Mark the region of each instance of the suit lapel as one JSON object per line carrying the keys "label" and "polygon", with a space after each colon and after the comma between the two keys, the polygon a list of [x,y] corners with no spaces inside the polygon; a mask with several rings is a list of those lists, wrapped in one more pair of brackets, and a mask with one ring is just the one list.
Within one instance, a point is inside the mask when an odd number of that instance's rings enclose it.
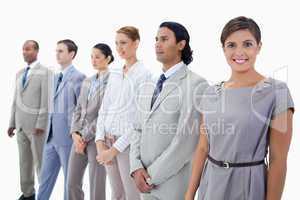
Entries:
{"label": "suit lapel", "polygon": [[[96,87],[95,91],[90,98],[89,102],[90,101],[94,98],[97,97],[99,97],[100,92],[104,92],[104,87],[106,86],[108,79],[109,75],[108,77],[108,74],[106,74],[101,84],[100,84]],[[89,91],[90,89],[90,88],[92,84],[91,85],[91,80],[90,82]]]}
{"label": "suit lapel", "polygon": [[[186,77],[187,69],[187,68],[188,67],[184,66],[175,74],[165,81],[161,92],[157,98],[154,104],[147,117],[148,120],[149,118],[152,114],[159,106],[164,99],[174,90],[180,86],[182,79]],[[152,96],[151,97],[149,107],[150,109],[150,107]]]}
{"label": "suit lapel", "polygon": [[[66,84],[70,79],[72,76],[72,74],[74,71],[75,70],[73,66],[72,67],[65,75],[65,77],[63,77],[63,79],[59,86],[59,87],[56,92],[55,95],[55,99],[58,95],[62,90]],[[55,88],[56,89],[58,81],[58,76],[57,74]]]}
{"label": "suit lapel", "polygon": [[35,74],[39,69],[40,67],[38,63],[36,66],[32,68],[29,76],[28,76],[26,81],[24,87],[22,85],[22,81],[25,69],[23,72],[21,78],[22,76],[21,81],[21,87],[23,88],[22,91],[24,91],[27,87],[30,81]]}

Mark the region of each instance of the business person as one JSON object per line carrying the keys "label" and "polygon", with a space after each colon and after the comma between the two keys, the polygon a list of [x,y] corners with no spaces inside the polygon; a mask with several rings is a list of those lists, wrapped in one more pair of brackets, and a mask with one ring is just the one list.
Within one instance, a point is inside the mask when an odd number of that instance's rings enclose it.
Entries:
{"label": "business person", "polygon": [[[280,200],[284,186],[285,176],[287,169],[287,158],[292,132],[292,122],[294,106],[288,87],[285,83],[265,76],[257,72],[255,68],[255,62],[262,46],[260,29],[256,22],[246,17],[238,17],[229,21],[223,29],[221,36],[221,42],[226,60],[231,69],[231,75],[229,79],[211,87],[205,92],[207,98],[203,98],[200,106],[203,117],[201,121],[201,135],[195,155],[193,165],[192,176],[186,195],[186,200],[193,200],[199,185],[199,199],[203,200],[220,199],[244,199],[267,200]],[[265,160],[269,162],[269,166],[265,165]]]}
{"label": "business person", "polygon": [[68,192],[69,200],[84,200],[84,194],[82,188],[83,177],[88,164],[89,166],[89,172],[90,200],[105,200],[106,198],[105,188],[106,182],[106,175],[105,166],[97,164],[96,157],[97,153],[95,139],[96,126],[98,114],[105,91],[109,76],[109,71],[108,66],[114,59],[112,52],[109,46],[103,43],[99,43],[93,47],[91,56],[92,64],[97,73],[91,77],[85,79],[82,85],[80,94],[76,108],[73,115],[72,123],[70,132],[73,139],[73,145],[70,156],[68,175]]}
{"label": "business person", "polygon": [[129,158],[130,138],[134,117],[137,110],[136,101],[140,85],[144,83],[145,80],[151,76],[151,75],[147,68],[143,65],[141,61],[137,60],[136,52],[139,44],[140,38],[138,28],[127,26],[119,29],[116,35],[116,49],[120,57],[125,60],[125,64],[121,68],[117,68],[111,71],[109,81],[99,113],[97,125],[96,140],[98,154],[97,157],[97,161],[101,164],[105,165],[108,176],[111,184],[112,192],[112,200],[136,200],[140,199],[138,190],[135,185],[133,180],[130,176],[129,171]]}
{"label": "business person", "polygon": [[64,195],[64,199],[67,200],[67,183],[68,165],[69,157],[72,145],[72,140],[70,136],[70,129],[73,112],[78,101],[78,97],[83,79],[86,77],[73,66],[72,61],[75,57],[77,52],[77,46],[72,40],[66,39],[57,42],[56,55],[57,61],[61,67],[61,72],[55,75],[53,89],[53,93],[51,101],[49,121],[48,124],[46,144],[45,145],[43,155],[43,161],[41,175],[41,181],[38,192],[38,200],[47,200],[49,199],[61,167],[63,168],[65,190]]}
{"label": "business person", "polygon": [[147,84],[141,89],[139,101],[139,110],[132,137],[131,144],[130,160],[131,164],[131,174],[134,178],[136,185],[142,193],[143,200],[153,200],[157,199],[166,200],[183,200],[190,173],[190,162],[197,143],[199,126],[199,114],[194,106],[194,98],[199,98],[204,91],[208,86],[206,81],[188,69],[187,65],[192,62],[192,51],[189,44],[190,38],[188,32],[184,26],[175,22],[165,22],[160,25],[157,35],[155,47],[157,59],[163,66],[162,73],[156,84]]}
{"label": "business person", "polygon": [[11,112],[9,127],[7,132],[10,137],[13,137],[15,133],[14,131],[16,128],[17,139],[19,154],[20,180],[22,195],[19,200],[35,200],[35,191],[34,187],[35,181],[35,170],[39,181],[40,177],[40,173],[42,162],[42,155],[45,137],[45,130],[47,125],[48,109],[48,82],[51,77],[51,72],[45,67],[40,64],[38,60],[39,44],[33,40],[27,40],[23,46],[23,56],[27,66],[19,71],[16,76],[16,84]]}

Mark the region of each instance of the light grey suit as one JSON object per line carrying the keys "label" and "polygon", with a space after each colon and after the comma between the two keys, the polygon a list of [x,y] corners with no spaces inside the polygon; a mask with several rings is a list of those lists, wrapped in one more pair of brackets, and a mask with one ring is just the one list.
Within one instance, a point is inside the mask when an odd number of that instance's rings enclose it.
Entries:
{"label": "light grey suit", "polygon": [[131,173],[140,168],[145,168],[151,177],[149,184],[154,184],[156,187],[148,194],[141,194],[144,199],[180,200],[184,199],[184,194],[186,190],[190,174],[190,162],[198,140],[199,134],[199,119],[200,115],[195,106],[196,99],[200,98],[205,89],[208,85],[206,81],[191,71],[185,65],[165,81],[161,92],[150,111],[150,106],[153,93],[155,87],[155,83],[149,83],[144,85],[139,100],[139,112],[137,115],[137,122],[135,125],[135,130],[132,135],[131,142],[130,162],[131,166]]}
{"label": "light grey suit", "polygon": [[68,178],[68,186],[69,200],[84,200],[84,194],[82,190],[82,183],[85,170],[88,163],[89,165],[90,193],[90,200],[105,200],[106,198],[105,187],[106,183],[106,173],[104,165],[99,165],[96,160],[97,153],[95,141],[94,142],[95,136],[98,112],[101,105],[107,83],[108,82],[109,72],[108,72],[97,78],[100,83],[95,89],[89,98],[89,93],[91,89],[93,80],[95,81],[96,75],[93,76],[84,80],[81,90],[78,102],[75,110],[73,114],[72,124],[70,134],[74,132],[78,132],[81,134],[84,141],[87,142],[86,153],[84,156],[75,152],[74,143],[71,151],[69,163]]}
{"label": "light grey suit", "polygon": [[51,79],[52,74],[50,70],[38,63],[30,69],[30,74],[27,79],[23,88],[22,79],[24,75],[25,68],[19,71],[16,76],[16,85],[12,107],[9,127],[14,127],[17,131],[17,138],[19,153],[20,179],[21,185],[21,189],[25,197],[30,196],[35,193],[34,186],[34,168],[35,168],[39,179],[42,160],[43,145],[45,138],[45,134],[37,135],[34,134],[34,129],[37,128],[46,130],[48,118],[48,90],[49,82]]}

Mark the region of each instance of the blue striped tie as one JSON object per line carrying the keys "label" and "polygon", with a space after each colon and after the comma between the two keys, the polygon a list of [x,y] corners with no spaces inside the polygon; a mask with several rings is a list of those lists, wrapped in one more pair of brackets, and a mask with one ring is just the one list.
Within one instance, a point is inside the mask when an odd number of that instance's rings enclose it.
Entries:
{"label": "blue striped tie", "polygon": [[166,78],[164,74],[161,74],[161,75],[158,81],[157,82],[156,87],[153,94],[151,104],[151,110],[154,104],[162,89],[164,81],[166,80]]}
{"label": "blue striped tie", "polygon": [[22,80],[22,85],[24,89],[25,85],[25,84],[27,80],[28,70],[29,72],[30,68],[29,66],[27,67],[26,68],[23,75]]}

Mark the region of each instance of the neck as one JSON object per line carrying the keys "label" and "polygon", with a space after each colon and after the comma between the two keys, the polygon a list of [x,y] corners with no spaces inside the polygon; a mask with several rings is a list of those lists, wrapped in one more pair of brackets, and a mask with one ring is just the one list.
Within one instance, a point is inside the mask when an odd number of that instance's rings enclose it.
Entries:
{"label": "neck", "polygon": [[26,63],[29,65],[30,65],[36,61],[38,59],[35,59]]}
{"label": "neck", "polygon": [[126,60],[125,64],[125,68],[129,68],[134,64],[137,62],[137,58],[135,55],[131,57]]}
{"label": "neck", "polygon": [[106,73],[107,72],[107,68],[105,69],[99,69],[97,73],[98,75],[102,75]]}
{"label": "neck", "polygon": [[165,72],[170,69],[170,68],[174,66],[183,60],[179,59],[181,58],[176,58],[178,59],[175,59],[167,63],[163,63],[163,71]]}
{"label": "neck", "polygon": [[228,82],[228,85],[237,86],[250,86],[254,85],[258,82],[264,79],[265,77],[260,74],[253,68],[252,68],[246,72],[232,72],[230,79],[226,82]]}
{"label": "neck", "polygon": [[66,69],[66,68],[72,64],[72,62],[67,62],[69,63],[62,64],[61,67],[62,70]]}

